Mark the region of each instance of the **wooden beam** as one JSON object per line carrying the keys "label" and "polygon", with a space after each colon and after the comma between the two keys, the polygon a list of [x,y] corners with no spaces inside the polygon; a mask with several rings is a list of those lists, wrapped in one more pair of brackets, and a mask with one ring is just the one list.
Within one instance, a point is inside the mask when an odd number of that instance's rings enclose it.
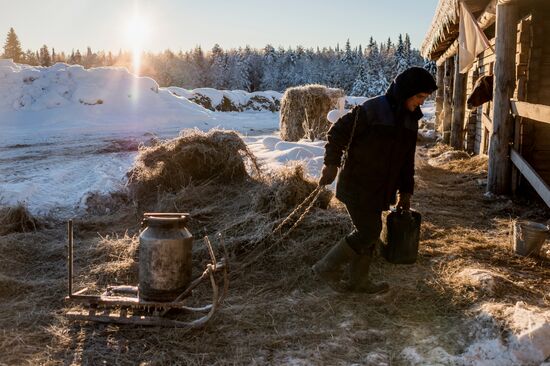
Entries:
{"label": "wooden beam", "polygon": [[454,73],[454,69],[455,63],[453,58],[449,58],[445,64],[444,92],[443,113],[443,119],[441,129],[442,134],[444,143],[449,144],[450,142],[450,138],[452,115],[453,84]]}
{"label": "wooden beam", "polygon": [[455,149],[463,149],[463,128],[466,106],[466,91],[468,75],[467,73],[464,74],[460,73],[459,66],[459,57],[458,53],[455,57],[455,61],[453,97],[453,109],[451,125],[451,131],[450,144]]}
{"label": "wooden beam", "polygon": [[533,168],[516,150],[512,148],[511,151],[511,160],[514,164],[548,206],[550,208],[550,188],[547,183],[543,180]]}
{"label": "wooden beam", "polygon": [[485,113],[481,113],[481,119],[483,127],[487,129],[490,132],[488,133],[492,133],[493,129],[493,125],[492,121],[489,116]]}
{"label": "wooden beam", "polygon": [[443,64],[448,58],[452,57],[457,53],[458,49],[458,37],[447,49],[439,58],[436,62],[436,65],[439,66]]}
{"label": "wooden beam", "polygon": [[441,124],[442,124],[444,95],[444,85],[445,69],[444,65],[440,66],[437,66],[437,81],[436,79],[438,90],[437,88],[435,102],[436,102],[435,121],[435,130],[439,129]]}
{"label": "wooden beam", "polygon": [[513,141],[514,122],[510,112],[510,100],[513,95],[516,81],[515,66],[517,35],[518,9],[515,4],[498,4],[497,9],[496,34],[496,59],[494,69],[493,114],[493,130],[490,141],[489,154],[488,180],[487,189],[491,193],[499,195],[510,193],[511,185],[511,162],[509,158],[510,145]]}
{"label": "wooden beam", "polygon": [[550,123],[550,106],[538,104],[529,103],[516,100],[513,99],[510,101],[513,114],[516,116],[527,118],[540,122],[546,123]]}

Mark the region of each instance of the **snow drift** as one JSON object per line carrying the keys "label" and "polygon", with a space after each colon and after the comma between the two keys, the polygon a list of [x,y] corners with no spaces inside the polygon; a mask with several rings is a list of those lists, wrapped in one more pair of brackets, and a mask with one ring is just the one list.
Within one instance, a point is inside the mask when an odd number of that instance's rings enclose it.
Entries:
{"label": "snow drift", "polygon": [[38,125],[67,130],[88,125],[95,130],[100,125],[108,125],[111,130],[121,129],[128,130],[147,130],[147,126],[169,124],[183,128],[193,127],[212,119],[209,111],[186,99],[177,97],[165,89],[161,89],[153,79],[145,77],[137,77],[124,68],[114,67],[103,67],[86,70],[81,66],[58,63],[50,67],[35,67],[14,63],[10,60],[0,60],[0,118],[4,131],[17,130],[26,134],[25,124]]}

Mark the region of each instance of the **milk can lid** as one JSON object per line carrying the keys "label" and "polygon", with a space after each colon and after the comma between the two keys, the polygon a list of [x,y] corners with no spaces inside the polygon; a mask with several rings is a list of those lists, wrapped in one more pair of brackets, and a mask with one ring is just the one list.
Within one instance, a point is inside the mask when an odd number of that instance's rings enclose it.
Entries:
{"label": "milk can lid", "polygon": [[189,214],[187,213],[144,213],[144,218],[142,223],[142,227],[149,226],[173,226],[182,227],[187,223]]}

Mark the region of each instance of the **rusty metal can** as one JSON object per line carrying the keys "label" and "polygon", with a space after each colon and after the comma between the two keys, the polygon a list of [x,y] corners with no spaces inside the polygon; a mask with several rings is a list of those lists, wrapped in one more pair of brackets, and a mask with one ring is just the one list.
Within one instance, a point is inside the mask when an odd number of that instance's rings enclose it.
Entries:
{"label": "rusty metal can", "polygon": [[190,284],[192,273],[192,253],[193,237],[186,227],[188,215],[180,213],[145,213],[142,225],[143,229],[139,237],[139,298],[148,301],[172,301]]}

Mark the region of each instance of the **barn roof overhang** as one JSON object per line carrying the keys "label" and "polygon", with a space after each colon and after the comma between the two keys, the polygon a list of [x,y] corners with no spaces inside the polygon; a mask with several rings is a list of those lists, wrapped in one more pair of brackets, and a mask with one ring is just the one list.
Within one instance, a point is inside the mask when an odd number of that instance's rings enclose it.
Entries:
{"label": "barn roof overhang", "polygon": [[[440,58],[458,38],[459,22],[459,1],[463,2],[476,18],[481,18],[490,6],[495,4],[497,0],[440,0],[436,9],[432,22],[421,47],[421,52],[424,57],[432,60],[436,60]],[[494,18],[491,20],[494,22]]]}

